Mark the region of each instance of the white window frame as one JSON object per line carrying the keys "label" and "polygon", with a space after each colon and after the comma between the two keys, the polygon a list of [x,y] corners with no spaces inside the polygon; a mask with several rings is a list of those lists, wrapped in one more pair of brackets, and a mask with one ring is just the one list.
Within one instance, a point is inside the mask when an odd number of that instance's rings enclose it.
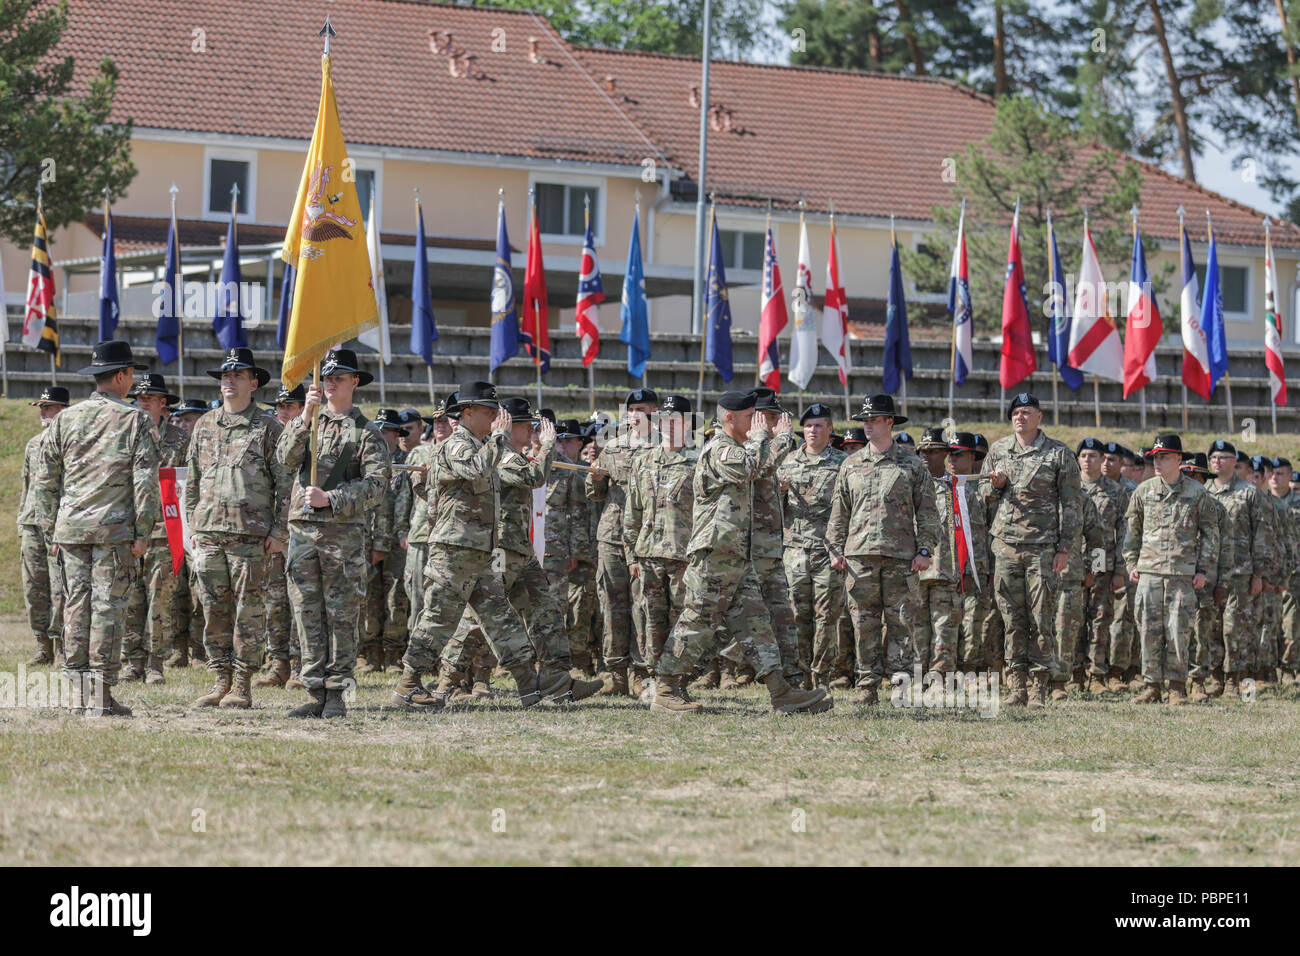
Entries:
{"label": "white window frame", "polygon": [[224,211],[212,212],[208,207],[211,184],[211,160],[221,160],[248,163],[249,172],[248,179],[247,211],[240,214],[240,222],[257,222],[256,198],[257,192],[257,150],[235,149],[220,147],[205,147],[203,162],[203,182],[201,200],[201,219],[213,221],[227,221],[230,215],[228,204]]}
{"label": "white window frame", "polygon": [[1220,257],[1219,264],[1221,276],[1224,268],[1241,268],[1245,270],[1246,279],[1245,284],[1245,294],[1246,312],[1229,312],[1225,306],[1224,315],[1225,323],[1237,323],[1241,325],[1257,323],[1264,313],[1262,297],[1257,310],[1253,308],[1254,302],[1254,262],[1243,258],[1239,260],[1233,257]]}
{"label": "white window frame", "polygon": [[[728,262],[723,264],[726,271],[764,272],[761,259],[759,265],[752,269],[747,269],[743,263],[744,250],[743,245],[743,236],[750,234],[759,236],[762,242],[766,244],[766,231],[762,229],[750,229],[743,226],[731,226],[719,222],[717,227],[720,234],[724,232],[730,232],[735,234],[738,240],[734,248],[740,262]],[[707,253],[706,255],[706,269],[708,264]],[[719,244],[721,247],[721,241],[719,236]]]}
{"label": "white window frame", "polygon": [[[372,172],[374,177],[374,190],[376,215],[378,218],[378,231],[383,231],[383,213],[382,160],[352,156],[354,173],[361,172]],[[363,223],[368,213],[368,208],[363,208],[361,212]]]}
{"label": "white window frame", "polygon": [[[596,249],[602,248],[605,241],[605,207],[608,191],[608,177],[556,172],[530,172],[528,181],[530,190],[539,184],[593,188],[597,191],[596,202],[592,210],[593,240]],[[567,235],[542,232],[539,236],[543,242],[570,244],[581,248],[584,238],[582,233]],[[527,242],[526,232],[523,243]]]}

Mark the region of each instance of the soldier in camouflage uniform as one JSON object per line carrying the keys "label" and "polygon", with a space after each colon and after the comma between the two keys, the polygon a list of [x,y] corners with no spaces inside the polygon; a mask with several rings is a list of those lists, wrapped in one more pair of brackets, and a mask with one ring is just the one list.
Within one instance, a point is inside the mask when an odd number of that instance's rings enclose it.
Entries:
{"label": "soldier in camouflage uniform", "polygon": [[[173,642],[173,653],[166,663],[170,667],[190,667],[191,657],[196,664],[204,663],[203,634],[204,624],[202,611],[191,593],[192,569],[187,555],[176,581],[177,628]],[[170,421],[187,435],[191,435],[198,418],[210,410],[207,401],[190,397],[170,406]]]}
{"label": "soldier in camouflage uniform", "polygon": [[999,500],[990,530],[995,561],[995,596],[1005,624],[1006,666],[1009,689],[1008,707],[1029,704],[1026,670],[1032,673],[1034,706],[1046,706],[1055,651],[1055,620],[1059,576],[1068,568],[1070,550],[1079,531],[1081,495],[1078,465],[1066,446],[1041,431],[1042,414],[1037,397],[1022,391],[1011,400],[1009,414],[1015,433],[993,443],[982,468]]}
{"label": "soldier in camouflage uniform", "polygon": [[1265,587],[1258,599],[1260,603],[1260,625],[1253,651],[1252,675],[1258,691],[1269,688],[1275,679],[1282,625],[1282,595],[1295,563],[1295,556],[1289,534],[1290,526],[1289,509],[1280,496],[1290,490],[1286,480],[1275,481],[1271,457],[1255,455],[1252,459],[1253,481],[1270,507],[1273,528],[1270,570],[1265,575]]}
{"label": "soldier in camouflage uniform", "polygon": [[645,662],[653,675],[658,660],[685,603],[683,580],[688,561],[693,515],[693,481],[698,452],[684,446],[692,408],[688,399],[677,394],[664,397],[657,417],[661,443],[642,458],[627,488],[623,517],[623,544],[630,561],[629,573],[641,582],[646,618]]}
{"label": "soldier in camouflage uniform", "polygon": [[[354,389],[370,383],[374,377],[358,368],[355,353],[338,347],[327,354],[321,368],[321,386],[308,388],[303,414],[284,428],[276,452],[279,465],[296,473],[289,510],[289,545],[286,566],[289,579],[289,590],[302,649],[302,679],[311,700],[290,712],[293,717],[340,717],[346,714],[344,691],[354,687],[357,623],[364,596],[368,556],[364,550],[367,515],[380,504],[391,475],[389,455],[381,435],[353,404]],[[311,481],[310,439],[313,426],[317,435],[317,482]]]}
{"label": "soldier in camouflage uniform", "polygon": [[868,445],[842,462],[835,486],[826,539],[834,568],[847,574],[849,607],[857,642],[857,694],[853,702],[870,706],[878,702],[878,687],[886,673],[910,672],[914,655],[906,621],[915,618],[920,599],[919,573],[929,568],[941,534],[932,481],[918,455],[891,439],[892,428],[908,419],[896,413],[892,396],[882,394],[868,397],[853,418],[862,421]]}
{"label": "soldier in camouflage uniform", "polygon": [[[1131,679],[1136,681],[1138,677],[1133,661],[1135,656],[1133,652],[1136,630],[1133,615],[1133,598],[1135,586],[1124,572],[1124,586],[1112,589],[1112,618],[1109,632],[1107,690],[1114,692],[1121,692]],[[1131,476],[1134,472],[1140,478],[1145,464],[1130,450],[1116,442],[1107,442],[1103,459],[1103,469],[1106,476],[1118,484],[1124,497],[1126,513],[1128,500],[1138,484]],[[1122,537],[1117,543],[1122,550]]]}
{"label": "soldier in camouflage uniform", "polygon": [[[573,608],[570,602],[570,592],[579,568],[580,556],[591,553],[588,529],[588,501],[585,494],[585,477],[581,472],[567,469],[552,468],[546,484],[544,531],[545,541],[542,566],[550,585],[551,596],[563,615],[567,637],[566,658],[579,671],[587,671],[591,665],[589,655],[584,657],[580,651],[574,656],[575,644],[580,644]],[[581,427],[576,419],[564,419],[557,424],[554,461],[558,464],[578,464],[583,442]]]}
{"label": "soldier in camouflage uniform", "polygon": [[600,448],[596,461],[587,477],[585,487],[587,498],[604,503],[597,534],[597,591],[604,623],[603,656],[611,674],[611,682],[605,692],[620,696],[630,693],[640,697],[644,673],[635,673],[633,682],[629,685],[629,667],[634,653],[635,617],[639,609],[632,607],[639,584],[634,586],[623,549],[623,506],[626,490],[641,455],[649,449],[649,419],[659,408],[659,398],[652,388],[633,390],[625,400],[626,430]]}
{"label": "soldier in camouflage uniform", "polygon": [[1085,589],[1083,610],[1084,636],[1079,642],[1074,660],[1075,682],[1095,695],[1107,690],[1109,642],[1114,612],[1114,593],[1123,588],[1126,577],[1123,568],[1122,548],[1127,528],[1126,515],[1129,495],[1120,484],[1104,473],[1106,457],[1119,451],[1113,443],[1105,444],[1094,438],[1085,438],[1075,450],[1081,473],[1081,490],[1091,501],[1101,525],[1106,551],[1103,568],[1090,557],[1088,565],[1095,573]]}
{"label": "soldier in camouflage uniform", "polygon": [[[173,640],[180,632],[177,599],[178,577],[173,571],[172,555],[164,522],[160,521],[156,525],[134,584],[127,612],[127,631],[122,650],[124,665],[120,678],[123,682],[144,679],[148,684],[164,683],[163,666],[171,652]],[[128,397],[154,421],[160,466],[180,467],[185,464],[189,435],[166,419],[166,406],[179,399],[167,391],[162,374],[148,373],[138,378]]]}
{"label": "soldier in camouflage uniform", "polygon": [[[855,682],[855,653],[856,643],[851,616],[847,610],[847,583],[841,595],[837,629],[837,645],[835,659],[832,669],[833,676],[828,686],[832,689],[848,689],[853,687]],[[866,445],[865,434],[861,428],[854,427],[846,429],[843,437],[836,447],[843,452],[846,458]]]}
{"label": "soldier in camouflage uniform", "polygon": [[[1223,659],[1221,639],[1216,652],[1214,648],[1215,622],[1227,597],[1227,590],[1223,583],[1230,576],[1233,565],[1233,540],[1232,527],[1226,510],[1214,496],[1207,494],[1206,499],[1212,507],[1217,523],[1219,545],[1215,567],[1207,570],[1206,586],[1197,592],[1197,611],[1190,654],[1188,699],[1197,703],[1222,693],[1222,684],[1210,676],[1216,667],[1221,674]],[[1196,453],[1182,464],[1181,470],[1184,475],[1204,486],[1215,473],[1209,469],[1206,454]],[[1213,681],[1207,687],[1207,677]]]}
{"label": "soldier in camouflage uniform", "polygon": [[[397,500],[401,487],[407,480],[404,470],[394,469],[382,500],[372,513],[368,530],[370,541],[370,565],[367,572],[367,584],[358,642],[358,658],[366,661],[357,669],[363,673],[400,670],[400,659],[404,651],[407,609],[403,603],[390,603],[389,596],[394,588],[401,589],[404,576],[404,551],[398,544],[394,525]],[[396,409],[379,408],[373,421],[384,439],[392,464],[404,464],[407,457],[400,443],[408,425]]]}
{"label": "soldier in camouflage uniform", "polygon": [[[603,639],[604,627],[598,599],[597,576],[598,534],[604,503],[587,498],[586,533],[578,559],[578,565],[570,579],[569,600],[573,622],[571,633],[571,654],[573,662],[591,676],[603,671]],[[596,423],[585,423],[583,427],[583,444],[580,457],[583,464],[593,465],[600,450],[597,438],[599,428]]]}
{"label": "soldier in camouflage uniform", "polygon": [[21,576],[29,624],[37,647],[36,655],[26,663],[30,666],[47,665],[62,661],[63,583],[61,564],[53,553],[52,543],[42,531],[37,519],[35,502],[30,493],[32,478],[39,459],[40,446],[47,434],[49,424],[70,404],[68,390],[59,386],[47,386],[37,400],[28,404],[39,408],[41,430],[28,441],[25,448],[21,476],[20,506],[17,519],[20,537]]}
{"label": "soldier in camouflage uniform", "polygon": [[839,653],[839,629],[844,597],[843,574],[832,567],[826,543],[826,530],[832,504],[835,481],[847,453],[830,446],[834,412],[829,406],[818,403],[809,406],[800,417],[804,441],[782,464],[778,473],[782,492],[781,509],[784,515],[783,564],[789,590],[792,616],[795,622],[800,660],[810,671],[814,686],[830,687]]}
{"label": "soldier in camouflage uniform", "polygon": [[60,414],[49,427],[32,479],[36,518],[41,531],[52,541],[65,575],[64,639],[65,671],[71,682],[71,711],[89,716],[130,716],[130,709],[113,699],[112,686],[117,683],[126,610],[133,581],[156,525],[161,522],[158,450],[150,417],[123,401],[133,384],[132,371],[147,368],[135,362],[127,342],[115,340],[94,345],[91,364],[77,373],[95,376],[96,391],[86,400]]}
{"label": "soldier in camouflage uniform", "polygon": [[754,515],[755,483],[774,472],[773,461],[782,459],[794,445],[789,414],[780,414],[771,437],[755,412],[757,392],[725,392],[717,403],[720,428],[700,454],[693,476],[692,536],[688,545],[689,563],[682,579],[688,599],[658,660],[652,712],[690,714],[701,708],[687,693],[684,683],[693,667],[718,644],[717,629],[725,624],[732,644],[722,653],[732,659],[742,654],[769,690],[773,709],[779,713],[824,712],[834,705],[824,689],[802,690],[791,686],[781,673],[782,659],[752,560],[751,543]]}
{"label": "soldier in camouflage uniform", "polygon": [[251,349],[232,347],[219,367],[206,373],[220,381],[223,407],[204,414],[194,428],[188,451],[188,477],[183,504],[191,537],[191,560],[205,621],[204,641],[208,667],[215,677],[212,691],[196,700],[194,707],[251,708],[251,677],[261,661],[266,623],[265,593],[268,556],[283,551],[287,540],[286,503],[293,476],[275,456],[282,429],[278,421],[263,414],[253,401],[253,393],[269,381],[270,374],[257,366]]}
{"label": "soldier in camouflage uniform", "polygon": [[[1226,440],[1217,440],[1210,445],[1208,463],[1217,476],[1204,487],[1226,510],[1232,529],[1234,567],[1227,579],[1218,582],[1226,586],[1227,593],[1216,635],[1221,632],[1223,649],[1222,666],[1212,673],[1223,694],[1229,697],[1240,697],[1241,682],[1247,675],[1251,646],[1257,635],[1258,621],[1256,617],[1253,598],[1264,590],[1263,571],[1269,564],[1271,526],[1265,500],[1257,488],[1236,474],[1238,459],[1236,449]],[[1210,655],[1218,656],[1212,646]]]}
{"label": "soldier in camouflage uniform", "polygon": [[1295,474],[1291,462],[1285,457],[1273,458],[1272,465],[1275,473],[1271,487],[1284,506],[1287,518],[1285,536],[1292,551],[1289,576],[1280,592],[1280,642],[1278,650],[1278,660],[1283,685],[1296,684],[1296,675],[1300,662],[1300,493],[1295,490],[1291,478]]}
{"label": "soldier in camouflage uniform", "polygon": [[1081,668],[1076,668],[1076,644],[1087,643],[1085,605],[1098,576],[1106,577],[1107,558],[1114,545],[1109,534],[1114,531],[1104,526],[1091,497],[1085,494],[1080,497],[1080,529],[1070,553],[1068,568],[1060,575],[1055,620],[1055,651],[1051,681],[1051,699],[1058,702],[1068,699],[1071,689],[1080,692],[1084,689]]}
{"label": "soldier in camouflage uniform", "polygon": [[1135,608],[1142,648],[1142,673],[1146,688],[1134,699],[1135,703],[1159,703],[1164,680],[1169,682],[1169,704],[1185,704],[1190,642],[1197,606],[1195,593],[1206,585],[1207,569],[1217,565],[1218,518],[1202,486],[1179,472],[1184,456],[1179,435],[1157,435],[1151,450],[1157,476],[1142,483],[1131,498],[1127,513],[1128,529],[1124,547],[1125,565],[1137,585]]}
{"label": "soldier in camouflage uniform", "polygon": [[[959,618],[957,627],[956,670],[968,674],[986,669],[984,641],[985,622],[992,602],[992,579],[988,546],[988,524],[984,497],[980,493],[980,483],[969,479],[975,474],[975,466],[981,454],[974,433],[954,432],[948,443],[947,467],[951,475],[959,481],[964,496],[970,529],[970,538],[967,542],[969,556],[967,565],[957,588]],[[969,480],[960,481],[963,476]]]}
{"label": "soldier in camouflage uniform", "polygon": [[[406,705],[438,709],[446,703],[445,696],[431,692],[421,683],[420,675],[430,672],[442,651],[460,630],[467,608],[478,622],[495,656],[516,680],[521,703],[527,708],[544,699],[569,701],[596,691],[600,683],[576,682],[566,669],[538,664],[532,641],[507,597],[503,571],[507,558],[499,532],[502,490],[498,467],[506,455],[513,425],[511,413],[498,401],[493,384],[475,381],[461,387],[448,412],[460,412],[460,422],[451,437],[437,447],[425,480],[437,482],[436,494],[428,496],[430,530],[423,605],[413,627],[404,660],[402,677],[392,693]],[[415,494],[427,494],[422,485],[412,484]]]}
{"label": "soldier in camouflage uniform", "polygon": [[[992,546],[991,530],[1000,498],[991,484],[985,480],[978,480],[971,494],[972,512],[980,511],[985,531],[984,536],[989,584],[986,602],[987,609],[983,622],[982,640],[986,667],[1003,675],[1005,666],[1005,628],[1003,618],[995,597],[996,559]],[[982,433],[975,433],[975,461],[981,467],[989,452],[989,442]]]}
{"label": "soldier in camouflage uniform", "polygon": [[917,445],[918,453],[929,473],[939,525],[938,539],[929,567],[919,574],[919,598],[910,612],[915,617],[903,617],[912,634],[914,659],[926,677],[941,682],[943,675],[954,671],[962,606],[957,590],[958,579],[952,481],[946,469],[949,447],[941,428],[925,428]]}
{"label": "soldier in camouflage uniform", "polygon": [[[266,639],[270,672],[267,676],[254,681],[254,687],[282,687],[288,689],[306,689],[300,678],[301,664],[300,646],[288,597],[288,584],[285,569],[285,548],[267,553],[265,579]],[[302,413],[305,401],[305,389],[301,384],[290,390],[281,386],[274,403],[275,419],[282,428]],[[289,497],[287,491],[282,497],[284,526],[287,534]]]}

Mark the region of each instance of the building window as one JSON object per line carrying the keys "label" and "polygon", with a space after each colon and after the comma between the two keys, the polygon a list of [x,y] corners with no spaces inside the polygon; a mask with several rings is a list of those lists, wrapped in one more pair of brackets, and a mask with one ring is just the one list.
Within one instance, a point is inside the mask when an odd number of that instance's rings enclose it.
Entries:
{"label": "building window", "polygon": [[593,219],[593,234],[595,230],[595,217],[598,209],[599,191],[596,187],[539,182],[534,185],[540,232],[545,235],[582,237],[585,229],[585,203],[589,199]]}
{"label": "building window", "polygon": [[207,209],[209,213],[229,213],[231,206],[231,189],[233,184],[238,184],[238,213],[243,216],[248,214],[252,197],[250,187],[250,175],[251,163],[245,161],[211,158],[209,162],[209,184]]}
{"label": "building window", "polygon": [[[1247,267],[1221,264],[1219,268],[1223,307],[1225,319],[1232,321],[1254,322],[1256,318],[1252,313],[1249,306],[1249,271]],[[1206,271],[1205,264],[1197,265],[1199,289],[1204,292]]]}
{"label": "building window", "polygon": [[719,229],[719,239],[722,251],[724,269],[740,269],[761,270],[763,266],[765,234],[761,232],[744,232],[736,230],[725,230]]}
{"label": "building window", "polygon": [[379,197],[374,194],[375,186],[375,170],[363,169],[355,169],[355,184],[362,217],[368,229],[369,221],[371,196],[374,195],[376,207],[379,203]]}
{"label": "building window", "polygon": [[917,244],[915,251],[920,268],[915,271],[922,274],[931,276],[935,281],[927,283],[918,278],[914,282],[917,293],[924,295],[942,295],[946,298],[949,287],[949,273],[952,251],[936,244],[923,241]]}

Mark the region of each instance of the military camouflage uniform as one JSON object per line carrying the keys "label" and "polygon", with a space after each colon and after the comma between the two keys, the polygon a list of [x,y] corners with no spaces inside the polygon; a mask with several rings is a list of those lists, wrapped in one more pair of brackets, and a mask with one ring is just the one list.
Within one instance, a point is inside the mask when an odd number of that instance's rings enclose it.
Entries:
{"label": "military camouflage uniform", "polygon": [[[914,655],[906,620],[915,618],[920,598],[919,578],[910,565],[923,548],[933,556],[939,544],[940,529],[931,477],[919,456],[896,441],[884,452],[878,453],[868,445],[848,457],[840,467],[825,539],[832,557],[843,555],[847,560],[848,604],[856,636],[857,686],[875,689],[886,673],[911,672]],[[882,622],[886,645],[882,647]]]}
{"label": "military camouflage uniform", "polygon": [[604,625],[603,656],[610,670],[624,670],[640,656],[633,642],[640,632],[634,616],[639,614],[639,586],[629,576],[627,558],[623,551],[622,515],[626,490],[640,457],[648,448],[635,434],[623,434],[605,444],[596,464],[607,472],[607,476],[587,475],[584,491],[589,499],[603,503],[597,534],[597,592]]}
{"label": "military camouflage uniform", "polygon": [[[398,542],[396,511],[399,497],[408,480],[406,471],[394,469],[383,499],[372,515],[367,544],[367,589],[364,607],[363,626],[364,641],[360,646],[370,653],[368,658],[383,667],[383,662],[396,663],[404,653],[409,609],[404,593],[405,562],[406,554]],[[390,456],[393,464],[406,463],[406,453],[400,448]],[[378,564],[370,564],[370,550],[382,552],[385,558]]]}
{"label": "military camouflage uniform", "polygon": [[1282,629],[1282,598],[1296,563],[1290,532],[1291,526],[1290,508],[1284,499],[1264,490],[1264,495],[1271,507],[1274,528],[1271,569],[1265,583],[1275,589],[1265,588],[1260,597],[1262,605],[1261,624],[1255,649],[1253,667],[1258,677],[1272,680],[1278,663]]}
{"label": "military camouflage uniform", "polygon": [[1192,679],[1206,680],[1214,669],[1223,667],[1224,655],[1221,632],[1215,641],[1216,622],[1219,618],[1219,607],[1213,591],[1218,587],[1225,587],[1231,576],[1234,560],[1234,545],[1232,523],[1220,500],[1207,492],[1206,499],[1212,506],[1216,518],[1219,544],[1215,568],[1207,570],[1206,586],[1197,592],[1197,609],[1189,674]]}
{"label": "military camouflage uniform", "polygon": [[161,522],[158,450],[151,419],[144,412],[105,392],[95,392],[86,400],[65,410],[49,425],[47,439],[42,443],[31,489],[40,528],[58,548],[65,579],[64,637],[65,673],[74,680],[88,676],[110,687],[117,682],[127,605],[139,564],[129,551],[134,540],[148,540]]}
{"label": "military camouflage uniform", "polygon": [[1050,672],[1053,668],[1058,579],[1052,570],[1055,553],[1070,551],[1080,526],[1081,497],[1079,468],[1068,447],[1040,431],[1032,445],[1021,447],[1015,434],[994,441],[983,464],[983,475],[1001,471],[1008,475],[1004,489],[992,489],[999,500],[990,531],[995,562],[995,596],[1005,625],[1006,661],[1007,670]]}
{"label": "military camouflage uniform", "polygon": [[973,476],[966,476],[970,479],[964,484],[972,541],[967,543],[974,566],[968,565],[958,590],[960,617],[958,628],[956,661],[958,671],[970,672],[983,670],[990,662],[986,659],[985,636],[987,620],[993,604],[988,530],[989,526],[989,506],[981,485],[987,486],[987,482],[975,482]]}
{"label": "military camouflage uniform", "polygon": [[194,425],[188,453],[188,476],[183,504],[193,542],[191,557],[199,601],[204,611],[204,645],[209,670],[251,672],[261,663],[266,615],[267,538],[287,542],[286,505],[293,475],[275,455],[282,427],[252,404],[245,410],[233,413],[221,408],[206,412]]}
{"label": "military camouflage uniform", "polygon": [[592,673],[600,669],[603,659],[602,651],[604,627],[599,605],[597,590],[598,529],[603,509],[603,502],[586,499],[585,535],[580,535],[581,549],[578,555],[579,564],[570,577],[569,592],[569,603],[573,624],[571,630],[571,656],[575,666],[584,666],[589,660]]}
{"label": "military camouflage uniform", "polygon": [[[131,664],[137,672],[142,672],[146,666],[160,670],[171,650],[172,641],[180,632],[177,601],[178,577],[173,572],[172,556],[164,522],[160,520],[156,525],[144,557],[139,560],[141,574],[136,575],[128,606],[126,622],[127,628],[122,651],[123,661]],[[160,466],[181,467],[185,465],[189,436],[184,430],[164,419],[156,429]]]}
{"label": "military camouflage uniform", "polygon": [[[1128,671],[1132,666],[1136,627],[1134,617],[1134,597],[1136,585],[1124,574],[1124,588],[1112,591],[1112,617],[1108,655],[1109,667],[1122,672]],[[1122,477],[1118,482],[1124,494],[1125,509],[1127,513],[1127,503],[1138,485],[1127,477]]]}
{"label": "military camouflage uniform", "polygon": [[[1127,529],[1126,513],[1129,497],[1120,484],[1101,474],[1096,481],[1081,480],[1081,489],[1094,507],[1105,542],[1102,546],[1106,551],[1104,568],[1096,569],[1092,585],[1084,588],[1083,605],[1084,637],[1079,641],[1073,667],[1086,668],[1091,675],[1103,681],[1107,676],[1110,639],[1114,610],[1112,580],[1115,573],[1123,574],[1122,550]],[[1087,558],[1087,567],[1093,568],[1093,558],[1090,554]]]}
{"label": "military camouflage uniform", "polygon": [[832,567],[826,537],[836,479],[846,454],[828,444],[818,455],[804,444],[786,458],[778,474],[789,483],[781,501],[784,516],[783,561],[801,662],[809,666],[819,684],[829,684],[839,656],[839,625],[844,599],[844,576]]}
{"label": "military camouflage uniform", "polygon": [[37,517],[35,500],[31,494],[32,478],[39,463],[40,447],[48,432],[48,426],[43,426],[41,431],[26,443],[21,474],[21,492],[18,522],[20,541],[21,577],[30,629],[41,656],[53,662],[56,656],[55,647],[61,647],[64,598],[62,567],[58,557],[52,553],[51,542],[40,526]]}
{"label": "military camouflage uniform", "polygon": [[[584,655],[580,649],[584,644],[570,596],[575,581],[580,583],[583,572],[580,567],[570,571],[570,559],[580,559],[591,554],[587,527],[588,507],[582,473],[554,467],[547,480],[546,507],[544,526],[545,543],[542,566],[549,584],[552,599],[563,616],[567,637],[564,658],[581,667],[590,667],[590,655]],[[568,458],[557,451],[554,456],[554,461],[573,464]]]}
{"label": "military camouflage uniform", "polygon": [[970,499],[977,504],[972,507],[972,516],[977,511],[982,512],[984,526],[983,543],[987,560],[984,565],[983,612],[980,635],[985,665],[991,669],[1002,670],[1005,659],[1005,630],[1004,621],[996,599],[996,562],[991,533],[999,498],[989,481],[981,481],[974,486],[977,490]]}
{"label": "military camouflage uniform", "polygon": [[1142,679],[1148,684],[1187,682],[1190,640],[1197,604],[1192,577],[1217,566],[1218,520],[1202,486],[1185,475],[1171,486],[1158,476],[1144,481],[1132,496],[1127,512],[1128,530],[1123,550],[1126,569],[1139,572],[1134,609],[1142,646]]}
{"label": "military camouflage uniform", "polygon": [[[1294,555],[1297,559],[1291,565],[1291,573],[1281,595],[1282,643],[1280,654],[1280,666],[1290,675],[1300,670],[1300,553]],[[1287,535],[1293,549],[1300,547],[1300,493],[1291,490],[1282,500],[1288,507]]]}
{"label": "military camouflage uniform", "polygon": [[938,543],[932,553],[930,567],[918,574],[919,596],[914,608],[905,609],[904,618],[912,635],[914,661],[920,665],[923,674],[946,674],[955,670],[960,615],[963,608],[957,589],[958,579],[955,551],[955,532],[951,481],[946,477],[942,479],[931,479],[939,530]]}
{"label": "military camouflage uniform", "polygon": [[[380,505],[391,475],[389,453],[380,432],[355,407],[345,414],[332,414],[324,404],[317,413],[318,486],[328,493],[329,505],[319,510],[306,506],[305,488],[310,484],[309,428],[300,415],[285,426],[275,453],[280,467],[296,473],[289,508],[289,542],[285,568],[302,654],[301,680],[309,691],[350,689],[353,685],[358,624],[367,578],[368,555],[364,550],[368,514]],[[346,455],[345,467],[336,470],[336,464]]]}
{"label": "military camouflage uniform", "polygon": [[658,675],[668,679],[684,678],[697,663],[716,648],[718,627],[726,625],[732,644],[725,653],[734,660],[743,657],[760,680],[782,667],[782,660],[751,556],[751,533],[754,504],[754,483],[772,470],[774,459],[787,453],[794,440],[788,433],[773,439],[760,427],[750,432],[748,443],[741,445],[721,429],[701,452],[693,477],[692,535],[688,546],[689,562],[683,577],[687,600],[656,665]]}
{"label": "military camouflage uniform", "polygon": [[700,454],[688,449],[672,450],[660,445],[643,456],[628,485],[623,516],[623,535],[624,551],[630,561],[638,564],[646,615],[646,665],[653,671],[685,603],[683,580],[688,562],[694,507],[694,470]]}
{"label": "military camouflage uniform", "polygon": [[[1051,678],[1053,682],[1062,683],[1070,680],[1076,664],[1076,645],[1084,642],[1086,627],[1085,605],[1091,590],[1084,582],[1089,572],[1094,575],[1093,582],[1108,575],[1105,567],[1113,550],[1113,526],[1108,528],[1103,524],[1091,497],[1085,493],[1080,500],[1081,525],[1070,552],[1067,568],[1060,576],[1055,619],[1055,657]],[[1102,560],[1097,561],[1100,552]]]}
{"label": "military camouflage uniform", "polygon": [[1233,568],[1227,579],[1219,581],[1228,591],[1216,633],[1222,635],[1225,672],[1241,676],[1249,669],[1252,648],[1257,637],[1258,622],[1250,590],[1251,576],[1262,576],[1269,563],[1271,527],[1262,494],[1254,486],[1234,474],[1226,484],[1220,485],[1215,478],[1207,482],[1204,489],[1225,508],[1232,528]]}

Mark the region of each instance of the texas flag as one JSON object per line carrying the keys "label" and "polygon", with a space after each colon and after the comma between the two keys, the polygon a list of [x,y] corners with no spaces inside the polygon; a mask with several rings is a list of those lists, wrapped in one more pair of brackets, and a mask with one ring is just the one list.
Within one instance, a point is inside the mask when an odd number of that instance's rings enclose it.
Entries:
{"label": "texas flag", "polygon": [[1156,378],[1155,350],[1163,334],[1163,327],[1146,264],[1140,233],[1135,232],[1128,297],[1128,309],[1124,349],[1124,375],[1123,398],[1141,389]]}
{"label": "texas flag", "polygon": [[1208,400],[1212,392],[1213,384],[1211,375],[1208,339],[1202,324],[1199,300],[1199,285],[1187,231],[1180,227],[1181,237],[1181,290],[1180,301],[1181,335],[1184,348],[1182,367],[1182,379],[1187,388]]}
{"label": "texas flag", "polygon": [[780,362],[777,338],[788,322],[788,318],[781,278],[776,256],[773,233],[769,223],[766,234],[759,334],[759,378],[761,383],[779,393],[780,387]]}

